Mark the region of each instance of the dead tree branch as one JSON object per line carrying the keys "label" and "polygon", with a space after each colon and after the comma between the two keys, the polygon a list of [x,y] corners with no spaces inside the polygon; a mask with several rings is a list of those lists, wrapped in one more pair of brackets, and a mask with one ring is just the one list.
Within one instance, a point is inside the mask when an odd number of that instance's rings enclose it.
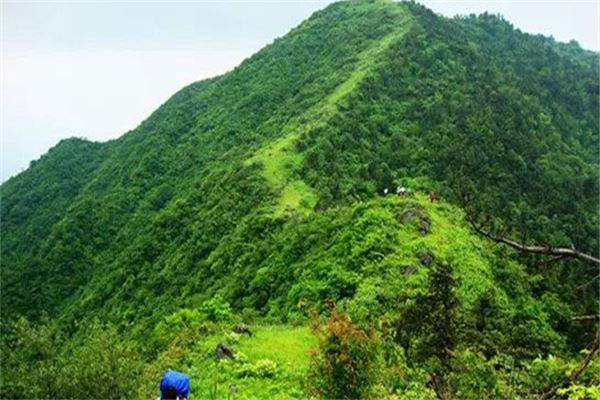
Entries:
{"label": "dead tree branch", "polygon": [[600,266],[600,259],[588,254],[581,252],[574,248],[553,247],[549,246],[527,245],[499,236],[495,236],[483,229],[472,221],[468,219],[468,221],[476,232],[498,243],[504,244],[516,250],[524,252],[575,258],[590,264]]}
{"label": "dead tree branch", "polygon": [[600,278],[600,275],[596,275],[596,276],[587,282],[577,286],[576,289],[577,291],[581,290],[590,285],[596,280],[599,278]]}
{"label": "dead tree branch", "polygon": [[579,316],[574,316],[570,319],[573,320],[591,320],[600,318],[600,315],[581,315]]}

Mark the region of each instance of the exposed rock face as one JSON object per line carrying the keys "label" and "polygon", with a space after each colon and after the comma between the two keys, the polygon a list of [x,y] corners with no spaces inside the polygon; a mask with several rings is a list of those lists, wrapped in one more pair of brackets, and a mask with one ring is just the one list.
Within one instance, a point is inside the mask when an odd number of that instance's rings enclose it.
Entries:
{"label": "exposed rock face", "polygon": [[422,254],[418,257],[420,262],[425,266],[430,266],[433,262],[435,259],[435,255],[432,253],[428,252]]}
{"label": "exposed rock face", "polygon": [[404,266],[403,274],[404,276],[408,276],[413,274],[417,271],[418,267],[414,266],[406,266],[405,268]]}
{"label": "exposed rock face", "polygon": [[425,235],[429,233],[431,226],[431,222],[429,218],[426,214],[424,210],[420,208],[414,208],[404,212],[399,218],[399,222],[402,224],[407,224],[412,222],[413,220],[418,219],[418,224],[417,224],[420,235]]}
{"label": "exposed rock face", "polygon": [[428,217],[422,217],[419,223],[419,231],[421,235],[425,235],[429,233],[430,231],[430,227],[431,223]]}
{"label": "exposed rock face", "polygon": [[232,350],[222,343],[219,343],[216,348],[215,353],[215,359],[217,360],[226,359],[224,358],[232,359],[234,358],[234,354]]}
{"label": "exposed rock face", "polygon": [[252,336],[252,332],[251,331],[247,325],[243,323],[239,323],[234,327],[233,331],[238,334],[242,335],[246,334],[244,335]]}

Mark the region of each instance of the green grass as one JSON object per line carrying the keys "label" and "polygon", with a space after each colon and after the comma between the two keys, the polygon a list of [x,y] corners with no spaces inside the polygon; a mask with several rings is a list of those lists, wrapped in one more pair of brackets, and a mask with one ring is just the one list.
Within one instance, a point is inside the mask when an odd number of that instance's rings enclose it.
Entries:
{"label": "green grass", "polygon": [[[192,387],[191,398],[213,399],[215,392],[218,399],[234,398],[239,399],[288,399],[305,397],[303,390],[303,380],[309,364],[309,349],[317,343],[307,327],[274,326],[252,326],[253,337],[241,336],[237,342],[225,331],[220,334],[212,335],[196,345],[190,368],[184,369],[190,376]],[[240,376],[240,371],[246,368],[252,368],[262,360],[270,360],[276,364],[275,373],[272,377],[256,376]],[[238,360],[225,360],[217,362],[210,357],[216,345],[221,342],[226,343],[236,354]]]}
{"label": "green grass", "polygon": [[410,25],[410,20],[407,16],[404,24],[400,24],[397,29],[358,55],[357,66],[347,79],[342,83],[329,95],[296,119],[289,122],[284,128],[282,137],[257,151],[254,156],[247,160],[247,163],[261,162],[263,166],[263,176],[274,189],[281,193],[275,205],[275,215],[284,215],[294,213],[305,215],[311,212],[318,199],[316,192],[302,181],[293,178],[294,174],[299,168],[303,160],[303,156],[295,151],[294,145],[302,131],[309,131],[330,119],[337,112],[340,102],[356,89],[377,63],[378,56],[382,53],[393,43],[401,39],[408,32]]}
{"label": "green grass", "polygon": [[260,150],[251,160],[263,162],[263,175],[268,182],[274,187],[281,187],[282,183],[287,179],[289,170],[299,165],[301,161],[301,156],[293,151],[293,146],[296,139],[296,135],[287,135]]}
{"label": "green grass", "polygon": [[[430,220],[430,234],[420,235],[416,226],[417,220],[411,223],[412,227],[398,230],[398,241],[401,245],[395,248],[395,257],[405,262],[419,264],[416,255],[424,251],[431,252],[438,261],[450,263],[454,270],[454,275],[458,282],[457,289],[457,294],[463,305],[468,308],[484,293],[494,291],[494,280],[492,271],[493,253],[486,242],[472,233],[464,221],[462,211],[444,201],[430,202],[426,194],[417,192],[413,198],[401,198],[391,195],[378,201],[385,205],[405,208],[409,205],[420,207]],[[414,285],[426,285],[426,275],[413,274],[407,281],[415,280]],[[394,217],[390,215],[390,225]]]}
{"label": "green grass", "polygon": [[254,335],[251,337],[242,337],[237,348],[246,355],[251,362],[266,358],[273,360],[279,365],[287,369],[306,369],[308,366],[308,349],[312,346],[316,345],[316,339],[310,332],[309,328],[304,326],[297,327],[279,326],[263,326],[254,328]]}
{"label": "green grass", "polygon": [[317,202],[318,198],[315,192],[302,180],[295,180],[290,182],[283,188],[276,211],[279,215],[293,211],[298,212],[302,215],[305,215],[313,209]]}

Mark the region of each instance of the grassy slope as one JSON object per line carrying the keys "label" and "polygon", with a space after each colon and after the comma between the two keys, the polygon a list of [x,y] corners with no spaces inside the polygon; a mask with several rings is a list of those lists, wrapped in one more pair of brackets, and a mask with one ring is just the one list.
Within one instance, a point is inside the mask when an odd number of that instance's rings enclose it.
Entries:
{"label": "grassy slope", "polygon": [[[354,87],[364,68],[356,66],[365,50],[381,44],[380,40],[399,30],[397,17],[407,12],[404,6],[377,2],[335,4],[318,13],[225,75],[188,86],[175,95],[135,130],[108,144],[109,151],[66,208],[40,207],[32,201],[24,201],[30,215],[52,215],[54,226],[35,237],[28,238],[39,250],[34,253],[19,252],[18,245],[3,246],[3,254],[9,254],[12,261],[1,271],[13,270],[16,280],[25,275],[34,275],[30,285],[17,295],[1,296],[2,308],[36,317],[44,310],[52,315],[75,314],[74,318],[112,308],[112,298],[120,320],[139,315],[135,307],[147,304],[146,298],[157,298],[164,293],[157,271],[170,275],[178,268],[192,274],[209,262],[208,255],[246,217],[265,207],[274,206],[274,215],[279,216],[287,209],[304,211],[312,209],[318,199],[312,190],[295,174],[297,156],[284,157],[262,176],[256,166],[244,164],[252,155],[296,130],[285,126],[292,120],[294,128],[304,126],[308,118],[321,119],[320,112],[331,113],[324,103],[334,103]],[[35,186],[25,173],[14,179],[24,187]],[[15,222],[16,229],[35,221],[30,218]],[[295,139],[291,136],[279,150],[292,148]],[[113,295],[121,289],[127,293],[121,297]],[[3,224],[3,234],[13,229]],[[67,280],[57,278],[66,275],[74,278]]]}
{"label": "grassy slope", "polygon": [[[22,308],[44,309],[49,300],[63,299],[65,307],[58,309],[76,321],[82,316],[95,315],[133,326],[142,347],[144,334],[166,315],[182,307],[196,307],[215,293],[220,293],[239,311],[247,308],[277,319],[301,319],[303,311],[296,308],[302,298],[317,308],[325,298],[334,298],[363,320],[375,320],[383,315],[395,318],[399,309],[426,292],[430,269],[419,260],[427,252],[453,267],[461,321],[471,335],[477,305],[490,303],[491,318],[480,337],[460,337],[460,345],[505,353],[531,348],[529,357],[565,349],[553,328],[553,318],[542,290],[530,283],[542,278],[506,257],[498,257],[491,245],[471,234],[458,209],[444,202],[430,203],[422,193],[413,198],[374,198],[375,189],[361,198],[365,201],[331,204],[327,209],[313,212],[318,199],[315,182],[300,176],[301,165],[307,157],[297,151],[298,140],[305,132],[338,135],[332,128],[348,104],[358,105],[373,73],[372,67],[388,68],[393,65],[377,60],[381,55],[394,56],[393,46],[409,43],[404,36],[412,21],[404,20],[372,38],[357,41],[355,60],[344,63],[345,71],[327,67],[313,75],[327,77],[326,83],[307,75],[308,85],[286,80],[274,82],[271,71],[285,77],[294,76],[294,68],[274,68],[269,60],[286,60],[302,46],[273,45],[230,74],[184,92],[134,134],[126,135],[88,186],[70,215],[54,227],[40,279],[46,289],[45,278],[94,272],[87,286],[78,283],[32,304],[25,295]],[[206,398],[216,382],[219,397],[224,397],[234,382],[241,398],[290,397],[301,395],[301,377],[306,365],[305,351],[312,341],[306,329],[276,325],[256,328],[257,335],[232,345],[249,359],[245,362],[215,364],[210,357],[216,343],[227,339],[226,331],[201,338],[176,349],[168,349],[148,367],[145,383],[154,382],[165,367],[181,369],[193,376],[195,397]],[[262,358],[279,364],[274,378],[240,378],[238,369],[257,365]],[[406,224],[398,222],[407,211],[419,208],[431,222],[431,233],[420,235],[417,220]],[[351,174],[350,188],[365,182],[375,188],[379,178]],[[368,161],[387,159],[351,146],[345,147]],[[294,95],[309,87],[322,89],[307,101]],[[379,131],[366,124],[365,131],[345,129],[357,138]],[[403,7],[396,7],[393,15],[410,19]],[[310,168],[319,176],[331,177],[326,168]],[[373,143],[379,148],[386,135],[377,133]],[[253,76],[262,70],[262,81],[253,86]],[[569,319],[571,310],[565,305],[560,318]],[[51,293],[31,284],[33,293]],[[149,385],[142,399],[156,393]],[[299,43],[321,35],[297,37]],[[86,240],[75,247],[73,237]],[[353,7],[353,2],[332,7]],[[294,82],[298,91],[286,89]],[[367,9],[372,6],[361,3],[357,7]],[[418,44],[415,55],[424,53]]]}
{"label": "grassy slope", "polygon": [[301,133],[315,129],[325,124],[338,110],[338,105],[358,87],[363,80],[377,65],[379,56],[392,44],[402,39],[411,26],[411,16],[402,8],[396,7],[392,9],[399,22],[393,31],[358,54],[358,60],[354,69],[347,79],[337,86],[331,94],[285,125],[282,137],[258,150],[256,154],[248,160],[249,163],[258,162],[263,164],[263,175],[272,188],[281,193],[275,206],[275,214],[280,216],[292,212],[299,213],[305,215],[314,209],[318,198],[316,193],[302,180],[295,177],[303,161],[303,155],[295,151],[295,144]]}
{"label": "grassy slope", "polygon": [[[145,383],[157,382],[163,370],[169,368],[181,370],[190,376],[192,385],[190,397],[205,399],[221,399],[225,398],[248,399],[288,399],[302,397],[303,377],[308,368],[309,351],[316,343],[315,337],[311,335],[308,328],[303,326],[294,327],[283,325],[262,325],[252,326],[253,337],[231,335],[228,325],[220,328],[220,332],[194,340],[182,358],[162,360],[159,368],[148,367]],[[276,364],[273,376],[254,376],[247,372],[251,376],[243,376],[245,371],[249,371],[260,362],[268,359]],[[215,348],[218,343],[224,343],[234,351],[237,359],[217,361],[213,358]],[[148,384],[141,389],[140,398],[149,398],[157,392],[153,384]]]}
{"label": "grassy slope", "polygon": [[[276,266],[278,257],[285,257],[291,249],[297,249],[301,244],[297,241],[314,243],[298,260],[285,265],[285,271],[273,272],[276,276],[286,273],[299,274],[298,283],[290,289],[276,288],[288,292],[288,310],[293,314],[305,314],[305,307],[319,307],[319,297],[327,297],[329,292],[313,294],[315,279],[326,281],[332,287],[345,284],[338,281],[345,276],[358,276],[354,295],[341,301],[357,320],[377,320],[391,311],[388,317],[393,318],[397,310],[413,302],[415,298],[428,293],[428,278],[431,268],[420,261],[419,257],[426,253],[434,256],[436,261],[450,264],[453,268],[460,319],[466,326],[473,323],[478,315],[475,309],[482,299],[488,299],[494,308],[499,325],[488,329],[508,334],[505,330],[521,328],[543,333],[545,338],[551,338],[552,351],[560,351],[561,341],[551,327],[551,318],[542,301],[533,298],[526,288],[525,268],[515,263],[497,260],[491,245],[473,234],[464,221],[461,211],[444,201],[431,203],[425,194],[416,193],[414,197],[404,198],[392,195],[308,215],[293,225],[300,233],[299,237],[285,229],[271,240],[288,244],[271,260]],[[169,348],[166,353],[174,356],[160,356],[148,364],[145,381],[154,383],[166,368],[179,369],[189,374],[192,380],[194,397],[210,398],[216,394],[217,398],[233,397],[243,399],[277,398],[282,399],[303,397],[303,377],[308,366],[308,350],[317,342],[305,325],[297,327],[282,325],[253,325],[254,337],[232,337],[228,324],[207,335],[198,331],[175,351]],[[240,376],[241,371],[254,368],[262,360],[271,360],[277,364],[275,376]],[[242,353],[237,361],[215,362],[212,357],[217,343],[226,343],[238,354]],[[418,218],[402,224],[402,216],[415,209],[428,218],[430,232],[421,234]],[[481,337],[461,337],[458,346],[477,348]],[[509,293],[496,274],[508,270],[513,277]],[[256,279],[270,281],[269,272],[262,269],[255,272]],[[334,226],[332,231],[318,230],[326,219]],[[353,271],[352,260],[361,260],[359,270]],[[249,290],[260,291],[255,282],[248,282]],[[522,322],[506,323],[518,315]],[[299,307],[299,298],[306,299],[306,305]],[[154,390],[148,385],[145,396]]]}

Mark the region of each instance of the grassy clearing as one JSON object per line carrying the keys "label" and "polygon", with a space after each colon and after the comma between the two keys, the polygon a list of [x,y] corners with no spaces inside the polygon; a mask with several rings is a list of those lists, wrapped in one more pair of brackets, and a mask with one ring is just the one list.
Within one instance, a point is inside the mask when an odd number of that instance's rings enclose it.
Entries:
{"label": "grassy clearing", "polygon": [[316,345],[316,341],[314,337],[310,332],[308,327],[303,326],[299,327],[277,326],[263,326],[255,329],[254,336],[250,337],[244,337],[239,341],[238,349],[249,357],[247,358],[252,362],[265,358],[271,359],[283,367],[290,369],[302,369],[304,370],[308,368],[308,349],[312,346]]}
{"label": "grassy clearing", "polygon": [[296,139],[296,135],[287,135],[268,146],[260,150],[253,159],[263,163],[263,175],[270,185],[274,187],[280,188],[283,182],[285,182],[288,176],[288,171],[299,166],[301,162],[301,156],[295,152],[293,146]]}
{"label": "grassy clearing", "polygon": [[[309,349],[317,343],[307,327],[278,326],[253,326],[253,337],[236,336],[224,331],[220,334],[210,336],[196,345],[191,365],[186,371],[192,380],[192,390],[191,397],[206,399],[263,399],[267,398],[286,399],[305,397],[303,391],[303,380],[309,364]],[[212,352],[218,343],[225,343],[236,353],[236,361],[224,360],[217,362],[212,357]]]}
{"label": "grassy clearing", "polygon": [[280,215],[291,212],[298,212],[302,215],[305,215],[313,209],[317,202],[318,198],[315,192],[302,180],[296,180],[289,183],[283,188],[276,212]]}

